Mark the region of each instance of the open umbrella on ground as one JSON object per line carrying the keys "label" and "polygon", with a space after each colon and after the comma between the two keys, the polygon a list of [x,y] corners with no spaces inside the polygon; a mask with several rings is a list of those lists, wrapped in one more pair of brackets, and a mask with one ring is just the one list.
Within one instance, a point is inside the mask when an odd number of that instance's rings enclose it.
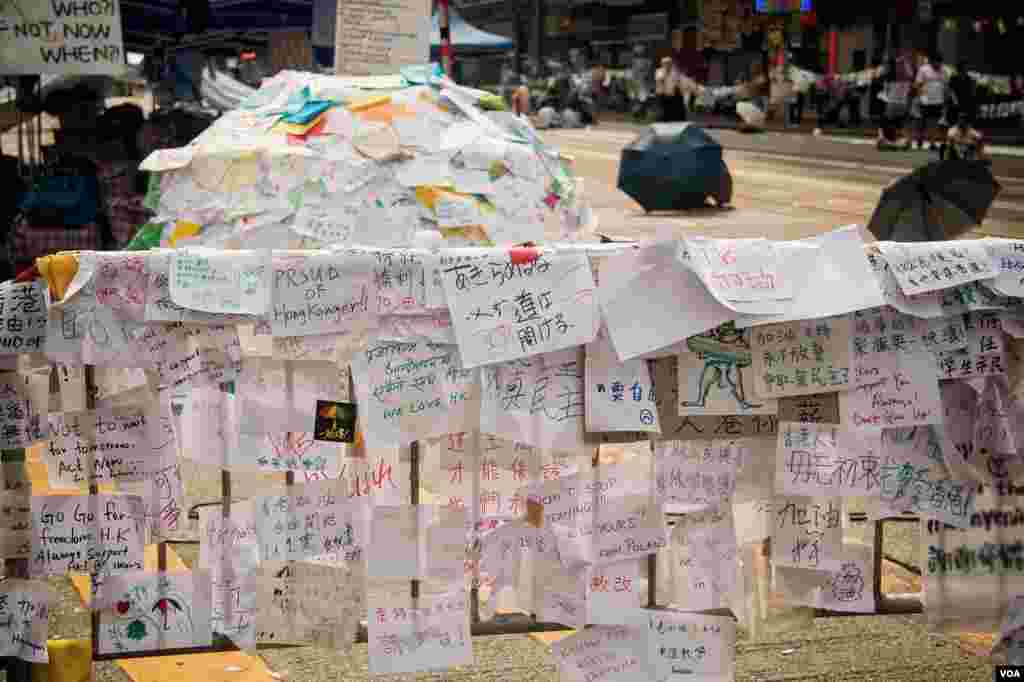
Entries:
{"label": "open umbrella on ground", "polygon": [[722,157],[722,146],[701,128],[689,123],[653,124],[622,150],[617,187],[635,200],[647,211],[684,209],[705,206],[708,197],[713,197],[719,206],[730,202],[732,193],[732,179]]}
{"label": "open umbrella on ground", "polygon": [[868,230],[879,240],[910,242],[917,241],[938,241],[956,238],[981,223],[1002,186],[993,178],[988,162],[956,160],[933,162],[894,182],[885,189],[868,225]]}

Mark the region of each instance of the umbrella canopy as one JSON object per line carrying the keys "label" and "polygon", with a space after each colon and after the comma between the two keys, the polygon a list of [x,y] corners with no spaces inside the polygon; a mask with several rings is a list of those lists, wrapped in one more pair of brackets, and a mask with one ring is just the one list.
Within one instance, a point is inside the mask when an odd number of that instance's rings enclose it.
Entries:
{"label": "umbrella canopy", "polygon": [[727,183],[728,171],[723,161],[721,145],[701,128],[690,123],[652,124],[635,140],[622,150],[617,187],[635,200],[647,211],[689,208],[703,205],[708,196],[714,196],[720,204],[727,203],[731,197],[731,178]]}
{"label": "umbrella canopy", "polygon": [[988,209],[1001,189],[986,162],[954,160],[930,163],[895,182],[885,189],[868,226],[869,231],[879,240],[900,241],[939,241],[957,237],[983,221]]}

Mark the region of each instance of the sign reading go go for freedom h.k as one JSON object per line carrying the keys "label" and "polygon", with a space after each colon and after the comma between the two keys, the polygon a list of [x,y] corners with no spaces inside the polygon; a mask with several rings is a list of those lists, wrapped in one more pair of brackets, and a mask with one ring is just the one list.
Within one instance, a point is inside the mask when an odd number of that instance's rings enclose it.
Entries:
{"label": "sign reading go go for freedom h.k", "polygon": [[126,59],[123,45],[119,0],[0,0],[0,74],[32,75],[37,74],[119,74],[125,70]]}

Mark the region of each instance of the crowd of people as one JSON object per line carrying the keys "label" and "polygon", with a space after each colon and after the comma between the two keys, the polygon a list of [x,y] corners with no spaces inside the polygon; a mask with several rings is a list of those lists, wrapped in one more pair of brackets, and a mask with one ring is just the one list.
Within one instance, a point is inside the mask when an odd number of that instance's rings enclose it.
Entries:
{"label": "crowd of people", "polygon": [[[876,87],[877,92],[872,99],[872,107],[879,122],[878,145],[880,149],[897,148],[910,149],[912,145],[937,151],[940,158],[977,158],[983,156],[984,152],[981,135],[973,126],[978,110],[978,88],[964,61],[959,62],[951,77],[947,77],[941,54],[934,52],[917,64],[910,58],[891,58],[885,65]],[[912,122],[912,130],[907,133],[908,122]]]}

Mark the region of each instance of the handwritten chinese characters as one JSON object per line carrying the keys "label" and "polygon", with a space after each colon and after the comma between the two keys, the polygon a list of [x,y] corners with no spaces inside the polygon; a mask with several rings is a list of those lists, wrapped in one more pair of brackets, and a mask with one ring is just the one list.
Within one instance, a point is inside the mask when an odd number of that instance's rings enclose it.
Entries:
{"label": "handwritten chinese characters", "polygon": [[41,352],[44,347],[47,325],[47,313],[43,295],[44,285],[41,281],[26,283],[7,282],[0,285],[0,355],[35,352]]}
{"label": "handwritten chinese characters", "polygon": [[571,450],[583,444],[585,410],[585,390],[584,371],[576,348],[516,360],[483,369],[483,397],[481,407],[481,430],[504,438],[536,447],[560,450]]}
{"label": "handwritten chinese characters", "polygon": [[906,243],[880,242],[878,246],[889,265],[890,269],[906,295],[910,296],[995,277],[998,271],[983,242],[970,240],[951,242],[935,242],[911,244]]}
{"label": "handwritten chinese characters", "polygon": [[260,315],[267,311],[270,295],[269,279],[271,270],[267,253],[253,251],[216,252],[204,250],[178,252],[173,255],[170,267],[170,289],[173,302],[186,308],[204,312]]}
{"label": "handwritten chinese characters", "polygon": [[540,252],[532,249],[513,249],[509,251],[486,252],[477,257],[443,256],[441,267],[444,286],[464,367],[471,367],[516,359],[588,343],[596,337],[599,319],[594,294],[595,286],[589,261],[583,253],[565,254]]}
{"label": "handwritten chinese characters", "polygon": [[47,637],[50,610],[56,601],[57,596],[50,587],[43,583],[8,578],[4,581],[0,594],[0,656],[16,658],[33,663],[48,663]]}
{"label": "handwritten chinese characters", "polygon": [[965,316],[966,340],[966,348],[959,351],[942,352],[938,356],[938,379],[964,379],[996,375],[1005,375],[1008,370],[1008,362],[1006,352],[1006,340],[999,317],[992,313],[972,313]]}
{"label": "handwritten chinese characters", "polygon": [[731,500],[736,488],[736,479],[749,450],[743,441],[662,441],[658,443],[655,455],[655,490],[657,498],[665,503],[669,511],[685,512],[708,507],[716,507]]}
{"label": "handwritten chinese characters", "polygon": [[846,390],[850,383],[849,337],[850,327],[848,319],[843,317],[758,326],[752,332],[752,350],[756,392],[759,397],[774,397]]}
{"label": "handwritten chinese characters", "polygon": [[653,388],[646,361],[637,359],[620,362],[606,334],[600,333],[594,342],[587,345],[585,365],[587,394],[585,399],[587,432],[611,431],[657,432],[659,428]]}
{"label": "handwritten chinese characters", "polygon": [[797,568],[830,569],[838,567],[837,559],[842,549],[841,507],[840,500],[835,498],[818,498],[791,496],[777,498],[773,508],[774,520],[772,534],[772,562],[778,566],[789,566]]}
{"label": "handwritten chinese characters", "polygon": [[778,439],[775,484],[776,492],[790,495],[819,496],[879,496],[881,468],[881,434],[871,432],[852,434],[838,426],[813,424],[781,423]]}
{"label": "handwritten chinese characters", "polygon": [[389,674],[437,669],[473,663],[472,643],[469,628],[469,602],[464,589],[429,597],[421,597],[418,604],[408,606],[368,604],[367,614],[370,669],[371,674]]}
{"label": "handwritten chinese characters", "polygon": [[334,492],[333,481],[311,483],[286,495],[263,497],[256,501],[256,527],[261,559],[266,560],[298,560],[333,554],[346,561],[357,561],[362,558],[367,541],[362,530],[368,513],[364,499],[356,500],[343,499]]}

